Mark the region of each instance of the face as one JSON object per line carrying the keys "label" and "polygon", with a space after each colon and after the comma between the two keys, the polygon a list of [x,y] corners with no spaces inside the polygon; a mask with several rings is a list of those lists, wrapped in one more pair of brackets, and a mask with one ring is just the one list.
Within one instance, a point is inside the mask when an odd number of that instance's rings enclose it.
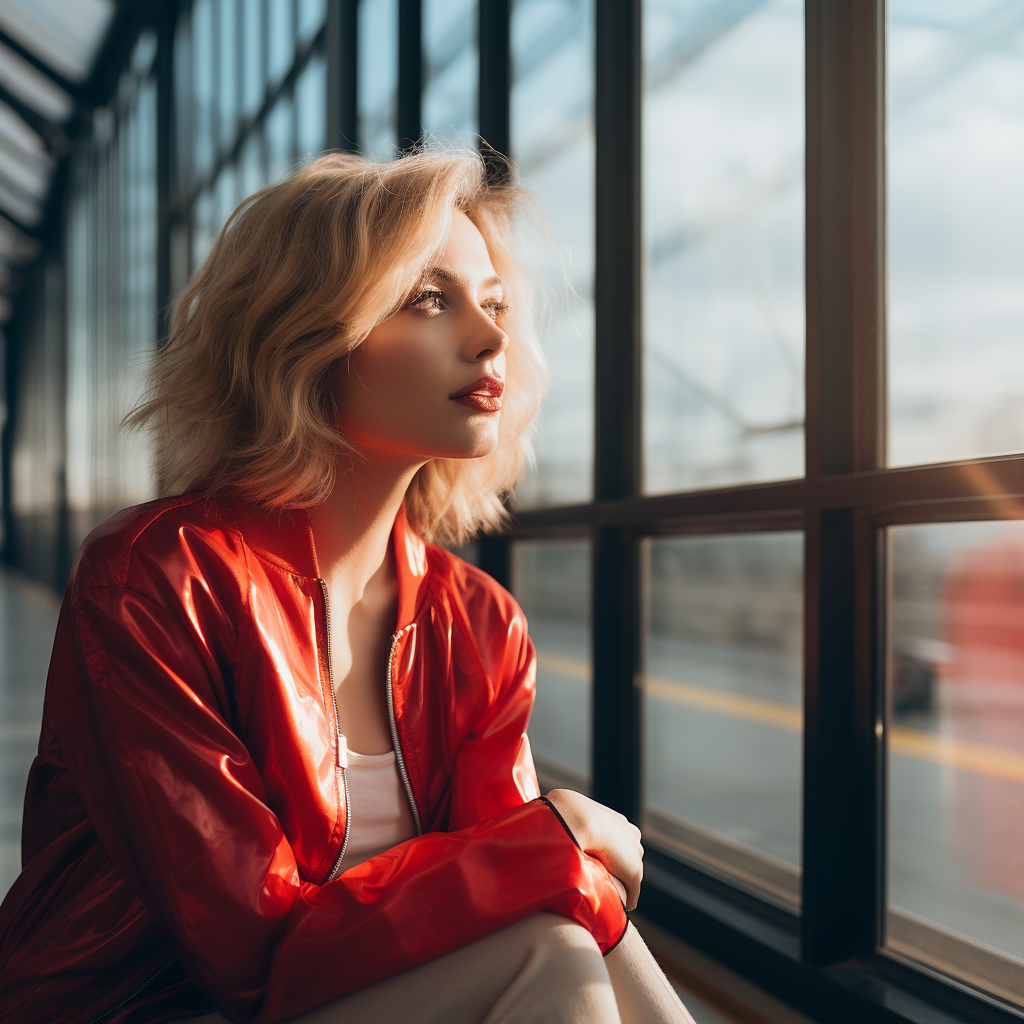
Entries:
{"label": "face", "polygon": [[473,458],[489,455],[496,449],[508,338],[502,329],[503,291],[481,233],[464,213],[454,212],[448,241],[399,311],[375,327],[336,374],[333,387],[339,414],[339,427],[359,448],[421,458]]}

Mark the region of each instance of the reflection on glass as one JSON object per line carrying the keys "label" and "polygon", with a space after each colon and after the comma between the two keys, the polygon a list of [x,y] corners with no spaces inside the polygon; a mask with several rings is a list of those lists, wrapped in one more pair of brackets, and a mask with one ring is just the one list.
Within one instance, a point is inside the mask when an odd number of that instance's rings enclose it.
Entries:
{"label": "reflection on glass", "polygon": [[301,45],[310,41],[323,24],[326,18],[327,0],[298,0],[298,39]]}
{"label": "reflection on glass", "polygon": [[214,192],[208,187],[198,195],[192,207],[191,257],[193,273],[200,267],[210,250],[216,229],[215,220],[216,206]]}
{"label": "reflection on glass", "polygon": [[193,106],[191,63],[191,26],[189,17],[183,13],[178,19],[175,36],[173,57],[174,63],[174,80],[176,115],[175,123],[178,174],[182,186],[186,191],[191,189],[192,181],[193,138],[191,125]]}
{"label": "reflection on glass", "polygon": [[[140,81],[122,79],[116,129],[108,140],[88,140],[77,150],[70,167],[68,222],[66,377],[66,491],[69,541],[76,547],[100,521],[121,507],[153,498],[156,486],[148,438],[119,429],[120,421],[142,394],[146,357],[156,346],[157,189],[156,184],[156,81],[149,77]],[[49,331],[42,356],[48,371],[62,363],[53,344],[62,343],[60,333]],[[33,451],[32,460],[44,481],[56,479],[48,452]],[[48,296],[52,290],[52,274],[42,282]],[[108,244],[116,236],[118,245]]]}
{"label": "reflection on glass", "polygon": [[294,162],[295,127],[294,118],[294,107],[290,95],[285,94],[278,99],[266,119],[265,130],[269,175],[269,181],[276,181],[286,176],[292,169]]}
{"label": "reflection on glass", "polygon": [[263,137],[258,131],[249,135],[243,144],[240,156],[239,176],[240,180],[240,190],[243,197],[250,195],[266,183],[266,176],[264,166]]}
{"label": "reflection on glass", "polygon": [[891,599],[889,680],[892,720],[889,736],[889,899],[888,942],[893,948],[961,976],[981,978],[986,988],[1008,989],[1024,1002],[1024,524],[1019,521],[917,525],[891,528]]}
{"label": "reflection on glass", "polygon": [[268,0],[268,58],[267,75],[270,82],[275,83],[285,76],[293,61],[295,44],[293,14],[294,16],[294,0]]}
{"label": "reflection on glass", "polygon": [[326,63],[322,54],[318,53],[312,56],[296,82],[296,107],[298,142],[298,150],[300,159],[323,151],[325,144],[326,120]]}
{"label": "reflection on glass", "polygon": [[220,144],[223,149],[229,147],[233,141],[237,127],[237,112],[238,106],[236,96],[238,34],[236,20],[236,0],[218,0],[218,33],[219,55],[218,67],[219,75],[218,86],[218,125]]}
{"label": "reflection on glass", "polygon": [[262,103],[264,94],[266,61],[264,55],[264,4],[249,4],[243,8],[242,55],[243,72],[242,85],[242,109],[245,116],[252,117],[258,110]]}
{"label": "reflection on glass", "polygon": [[643,8],[644,99],[643,172],[645,261],[643,372],[644,489],[652,493],[795,476],[803,474],[804,226],[804,29],[802,0],[772,0],[756,4],[727,4],[714,0],[645,0]]}
{"label": "reflection on glass", "polygon": [[525,232],[521,242],[527,260],[549,286],[541,339],[553,381],[539,420],[537,470],[525,476],[516,492],[518,506],[590,501],[593,487],[593,422],[594,324],[593,301],[594,246],[593,9],[591,0],[514,0],[511,27],[512,69],[511,116],[511,148],[525,184],[539,196],[556,248],[537,232]]}
{"label": "reflection on glass", "polygon": [[889,332],[890,463],[894,465],[992,455],[1024,449],[1024,187],[1024,6],[988,0],[938,4],[889,0],[888,11],[888,92]]}
{"label": "reflection on glass", "polygon": [[193,112],[192,125],[194,133],[193,151],[196,176],[201,180],[212,168],[214,155],[213,128],[215,95],[214,75],[213,30],[214,26],[212,0],[195,0],[192,12],[193,21],[192,36]]}
{"label": "reflection on glass", "polygon": [[799,904],[802,714],[802,535],[794,532],[660,538],[645,542],[645,649],[644,718],[645,834],[793,910]]}
{"label": "reflection on glass", "polygon": [[398,0],[359,0],[357,88],[359,144],[362,153],[378,160],[391,160],[397,155],[397,62]]}
{"label": "reflection on glass", "polygon": [[425,75],[422,109],[423,124],[428,144],[443,148],[456,141],[475,148],[477,141],[477,96],[479,69],[477,42],[477,0],[423,0],[423,24]]}
{"label": "reflection on glass", "polygon": [[586,793],[590,783],[591,709],[590,550],[588,541],[520,541],[512,548],[512,591],[523,610],[537,651],[537,697],[528,732],[543,791],[565,785]]}
{"label": "reflection on glass", "polygon": [[237,170],[233,164],[224,166],[217,177],[214,190],[216,206],[214,216],[215,231],[219,231],[242,198]]}

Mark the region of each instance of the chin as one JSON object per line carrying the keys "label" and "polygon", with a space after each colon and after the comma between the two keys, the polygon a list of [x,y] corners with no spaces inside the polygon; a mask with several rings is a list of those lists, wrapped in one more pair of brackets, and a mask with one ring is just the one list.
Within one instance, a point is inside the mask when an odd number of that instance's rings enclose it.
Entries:
{"label": "chin", "polygon": [[496,436],[486,436],[488,437],[476,438],[453,452],[446,457],[452,458],[471,459],[482,458],[492,455],[498,448],[498,441]]}

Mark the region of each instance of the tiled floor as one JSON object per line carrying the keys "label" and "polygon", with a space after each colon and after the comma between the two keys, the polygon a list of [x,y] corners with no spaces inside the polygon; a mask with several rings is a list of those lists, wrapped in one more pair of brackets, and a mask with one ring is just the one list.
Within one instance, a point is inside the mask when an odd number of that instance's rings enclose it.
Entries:
{"label": "tiled floor", "polygon": [[39,735],[45,679],[59,607],[59,597],[52,590],[0,566],[0,897],[6,893],[20,871],[20,841],[21,819],[27,773],[36,751]]}

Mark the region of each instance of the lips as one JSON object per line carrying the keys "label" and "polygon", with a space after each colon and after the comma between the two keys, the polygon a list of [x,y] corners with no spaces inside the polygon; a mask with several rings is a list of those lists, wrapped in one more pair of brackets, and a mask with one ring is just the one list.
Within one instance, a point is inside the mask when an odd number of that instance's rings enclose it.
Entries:
{"label": "lips", "polygon": [[478,411],[493,412],[501,411],[501,398],[504,388],[504,381],[500,378],[492,376],[482,376],[459,391],[451,395],[450,399],[460,404]]}
{"label": "lips", "polygon": [[451,400],[477,393],[500,398],[504,389],[504,381],[500,378],[493,376],[481,376],[460,390],[449,396]]}

